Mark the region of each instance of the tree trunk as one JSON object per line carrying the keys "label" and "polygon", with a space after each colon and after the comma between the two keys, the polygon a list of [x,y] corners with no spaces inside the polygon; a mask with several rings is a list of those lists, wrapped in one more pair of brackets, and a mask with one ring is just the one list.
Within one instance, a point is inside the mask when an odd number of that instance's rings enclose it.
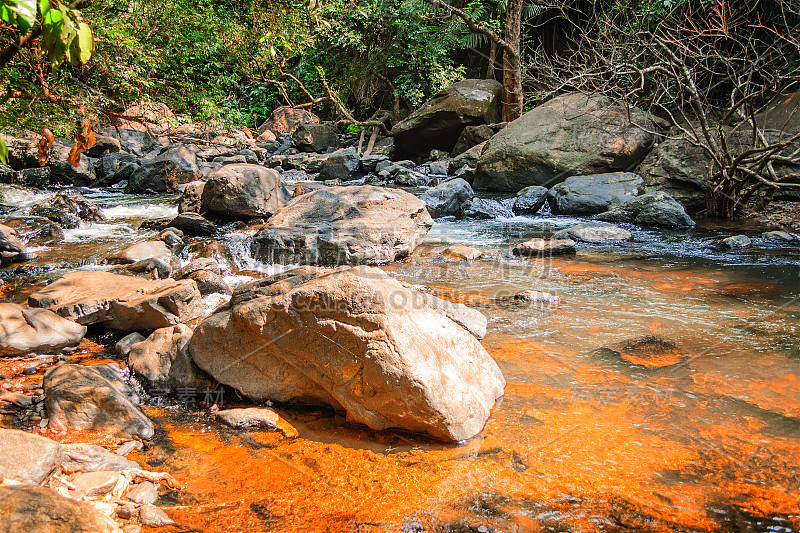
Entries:
{"label": "tree trunk", "polygon": [[488,64],[485,79],[495,79],[495,64],[497,57],[497,44],[494,40],[490,40],[490,47],[488,59]]}
{"label": "tree trunk", "polygon": [[509,0],[507,6],[507,16],[505,34],[505,39],[511,46],[515,53],[505,50],[503,56],[503,121],[512,121],[521,116],[523,104],[521,63],[520,52],[521,15],[523,0]]}

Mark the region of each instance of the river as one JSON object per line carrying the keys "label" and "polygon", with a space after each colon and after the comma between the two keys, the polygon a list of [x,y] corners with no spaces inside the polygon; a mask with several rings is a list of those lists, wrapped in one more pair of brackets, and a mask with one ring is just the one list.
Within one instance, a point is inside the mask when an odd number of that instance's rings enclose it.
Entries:
{"label": "river", "polygon": [[[546,215],[487,221],[439,220],[410,259],[383,267],[394,276],[428,288],[440,296],[474,306],[490,319],[484,346],[500,365],[509,385],[481,435],[460,445],[443,445],[400,432],[377,433],[349,423],[333,411],[274,406],[301,433],[296,440],[266,431],[237,431],[218,425],[199,400],[151,398],[146,410],[157,425],[157,435],[149,449],[131,456],[155,469],[171,472],[185,487],[162,496],[159,504],[180,526],[169,531],[243,532],[280,531],[514,532],[519,531],[800,531],[800,249],[757,241],[752,251],[722,252],[713,242],[740,229],[707,223],[689,231],[646,230],[632,227],[633,243],[580,246],[577,256],[545,259],[516,258],[509,253],[514,244],[577,223],[578,219]],[[176,215],[175,197],[137,197],[110,190],[82,190],[86,197],[100,205],[109,221],[67,231],[64,243],[36,249],[38,260],[3,270],[7,298],[17,301],[67,270],[98,267],[99,258],[156,233],[136,229],[142,220]],[[232,285],[285,268],[257,263],[247,254],[248,232],[229,225],[216,252]],[[112,347],[120,335],[90,332],[91,347],[84,347],[85,360],[116,359]],[[443,260],[437,253],[454,243],[476,246],[488,254],[483,260],[458,263]],[[550,294],[541,301],[526,305],[507,298],[526,289]],[[248,405],[232,391],[223,389],[225,407]],[[221,300],[205,297],[209,311]],[[185,261],[203,246],[195,244]]]}

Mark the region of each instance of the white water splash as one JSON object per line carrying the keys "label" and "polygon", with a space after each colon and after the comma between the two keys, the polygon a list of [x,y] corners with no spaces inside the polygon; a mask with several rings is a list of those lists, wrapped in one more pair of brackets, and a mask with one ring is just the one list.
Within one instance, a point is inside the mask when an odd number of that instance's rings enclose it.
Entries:
{"label": "white water splash", "polygon": [[109,220],[118,219],[128,219],[132,218],[141,219],[155,219],[173,217],[177,216],[178,212],[177,206],[161,203],[159,204],[134,204],[120,205],[102,209],[101,211]]}

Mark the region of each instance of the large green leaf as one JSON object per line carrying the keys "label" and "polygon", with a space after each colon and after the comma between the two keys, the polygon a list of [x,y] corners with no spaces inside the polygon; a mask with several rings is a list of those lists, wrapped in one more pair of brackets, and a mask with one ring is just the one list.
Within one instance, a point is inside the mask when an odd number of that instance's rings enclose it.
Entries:
{"label": "large green leaf", "polygon": [[66,14],[63,7],[57,9],[53,7],[43,14],[42,31],[42,36],[43,40],[42,45],[43,49],[47,54],[49,59],[53,59],[54,52],[56,43],[59,39],[63,28]]}
{"label": "large green leaf", "polygon": [[70,46],[71,56],[70,60],[74,64],[79,63],[84,64],[89,60],[94,50],[94,36],[89,25],[81,21],[78,26],[76,37],[73,38]]}
{"label": "large green leaf", "polygon": [[8,150],[6,145],[2,138],[0,138],[0,163],[5,164],[3,165],[8,164]]}
{"label": "large green leaf", "polygon": [[0,19],[9,24],[20,31],[20,33],[25,34],[32,28],[36,18],[37,12],[37,0],[0,0]]}

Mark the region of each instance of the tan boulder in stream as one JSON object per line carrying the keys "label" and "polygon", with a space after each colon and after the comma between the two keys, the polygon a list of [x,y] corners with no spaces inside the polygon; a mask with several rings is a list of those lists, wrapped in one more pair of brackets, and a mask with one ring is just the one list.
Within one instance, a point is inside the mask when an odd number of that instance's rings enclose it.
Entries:
{"label": "tan boulder in stream", "polygon": [[83,325],[102,324],[112,329],[127,331],[156,329],[190,321],[202,315],[201,296],[193,280],[174,280],[170,279],[151,281],[138,277],[119,275],[101,271],[77,271],[69,273],[30,296],[28,302],[31,307],[46,308]]}
{"label": "tan boulder in stream", "polygon": [[242,286],[235,291],[231,301],[197,326],[189,348],[195,362],[220,382],[232,386],[253,399],[328,405],[347,412],[348,419],[378,430],[398,427],[446,441],[459,441],[473,437],[484,428],[497,398],[501,397],[506,383],[498,366],[471,332],[429,305],[413,291],[376,268],[363,266],[320,271],[308,266]]}

